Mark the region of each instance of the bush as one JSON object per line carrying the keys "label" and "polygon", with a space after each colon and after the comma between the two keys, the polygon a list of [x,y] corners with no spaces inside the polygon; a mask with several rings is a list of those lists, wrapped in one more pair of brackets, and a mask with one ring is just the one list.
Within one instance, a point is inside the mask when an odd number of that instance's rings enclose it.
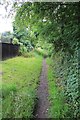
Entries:
{"label": "bush", "polygon": [[48,57],[48,55],[46,51],[42,49],[35,49],[35,51],[37,54],[42,56],[43,57]]}
{"label": "bush", "polygon": [[27,52],[27,48],[22,44],[24,43],[20,43],[19,55],[22,55]]}
{"label": "bush", "polygon": [[22,56],[27,57],[25,58],[31,57],[35,57],[34,52],[32,50],[31,52],[27,52],[22,54]]}
{"label": "bush", "polygon": [[13,44],[20,44],[18,39],[17,38],[13,38]]}

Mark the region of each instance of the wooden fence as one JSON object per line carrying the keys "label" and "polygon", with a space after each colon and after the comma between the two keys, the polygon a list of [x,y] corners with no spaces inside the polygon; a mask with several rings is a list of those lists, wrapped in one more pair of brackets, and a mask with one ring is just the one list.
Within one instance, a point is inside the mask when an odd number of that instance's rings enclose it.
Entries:
{"label": "wooden fence", "polygon": [[2,46],[2,60],[5,59],[13,57],[18,55],[19,51],[19,45],[15,44],[14,46],[14,44],[6,43],[0,43],[0,46]]}

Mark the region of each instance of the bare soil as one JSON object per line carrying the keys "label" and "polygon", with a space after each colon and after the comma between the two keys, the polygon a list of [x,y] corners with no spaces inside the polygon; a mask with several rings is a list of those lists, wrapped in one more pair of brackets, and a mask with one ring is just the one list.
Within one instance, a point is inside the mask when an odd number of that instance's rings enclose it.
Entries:
{"label": "bare soil", "polygon": [[44,118],[44,119],[48,118],[48,109],[49,107],[48,94],[49,96],[48,92],[48,88],[47,75],[47,69],[48,67],[46,63],[46,59],[43,60],[42,72],[40,78],[40,82],[37,93],[38,100],[38,104],[36,109],[35,118]]}

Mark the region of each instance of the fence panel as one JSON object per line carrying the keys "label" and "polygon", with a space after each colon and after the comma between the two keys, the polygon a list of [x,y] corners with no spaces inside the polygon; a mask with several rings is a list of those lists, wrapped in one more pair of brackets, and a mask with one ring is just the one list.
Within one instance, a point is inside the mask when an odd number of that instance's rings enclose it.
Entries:
{"label": "fence panel", "polygon": [[0,43],[0,44],[2,47],[2,59],[10,58],[11,57],[17,56],[19,52],[19,45],[15,44],[14,46],[14,44],[6,43]]}

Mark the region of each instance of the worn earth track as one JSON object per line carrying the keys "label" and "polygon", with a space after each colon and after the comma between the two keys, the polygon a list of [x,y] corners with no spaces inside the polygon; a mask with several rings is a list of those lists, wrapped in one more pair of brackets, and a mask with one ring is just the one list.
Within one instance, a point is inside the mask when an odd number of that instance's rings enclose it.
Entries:
{"label": "worn earth track", "polygon": [[48,110],[49,106],[48,95],[48,88],[47,75],[47,68],[46,59],[43,60],[42,72],[40,78],[40,82],[37,93],[38,100],[38,104],[36,109],[35,118],[44,118],[46,120],[47,117],[48,119]]}

